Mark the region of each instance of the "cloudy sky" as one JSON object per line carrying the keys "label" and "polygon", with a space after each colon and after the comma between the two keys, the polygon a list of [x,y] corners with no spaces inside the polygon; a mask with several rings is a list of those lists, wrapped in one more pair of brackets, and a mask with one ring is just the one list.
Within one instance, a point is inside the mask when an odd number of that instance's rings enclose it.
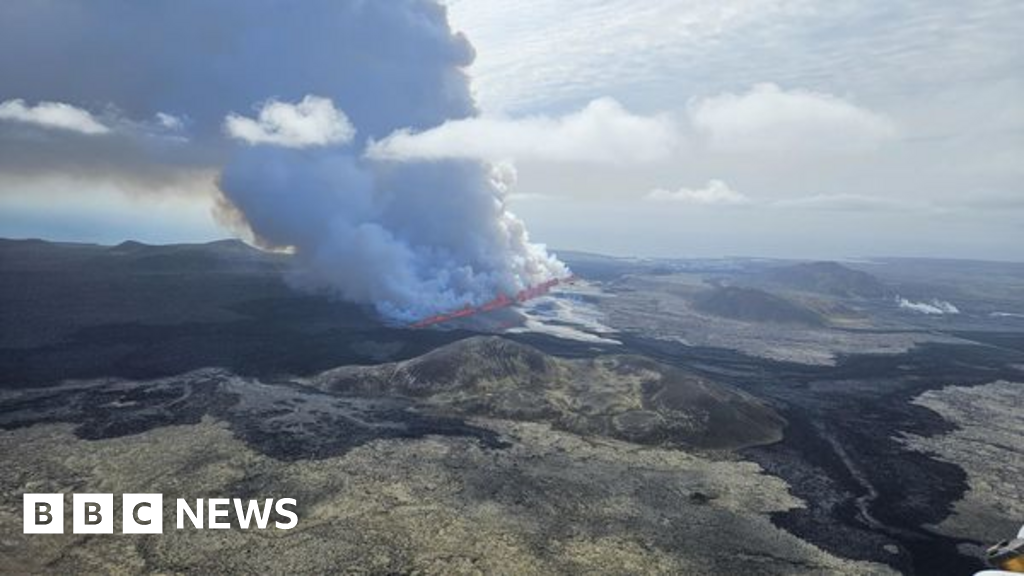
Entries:
{"label": "cloudy sky", "polygon": [[[230,234],[216,210],[220,172],[230,152],[225,142],[303,147],[356,141],[367,161],[389,163],[482,160],[499,166],[511,209],[526,222],[533,239],[553,247],[635,255],[834,257],[913,255],[1024,260],[1024,4],[1017,0],[720,0],[656,0],[640,3],[623,0],[447,0],[451,26],[473,45],[445,44],[445,62],[467,67],[476,109],[449,90],[439,91],[446,114],[406,114],[399,123],[362,110],[400,105],[387,98],[425,99],[416,89],[377,99],[348,87],[379,82],[373,60],[339,69],[315,53],[332,30],[302,7],[288,11],[290,21],[239,22],[196,3],[171,15],[147,14],[137,4],[106,1],[40,9],[41,3],[15,0],[0,7],[0,236],[114,242],[130,237],[155,242],[208,240]],[[265,43],[245,38],[260,64],[239,68],[217,57],[236,28],[267,29]],[[366,37],[340,47],[357,56],[362,42],[395,43],[391,55],[414,63],[425,56],[399,38]],[[168,58],[143,39],[168,32]],[[138,37],[96,25],[99,18],[140,30]],[[315,30],[294,42],[273,29],[301,30],[304,25]],[[81,56],[68,55],[77,40],[99,47]],[[443,70],[431,85],[458,84]]]}

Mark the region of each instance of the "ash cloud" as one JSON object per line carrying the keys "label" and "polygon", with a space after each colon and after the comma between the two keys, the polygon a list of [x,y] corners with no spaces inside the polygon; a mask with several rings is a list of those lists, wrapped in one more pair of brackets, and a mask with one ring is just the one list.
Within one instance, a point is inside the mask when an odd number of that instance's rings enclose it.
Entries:
{"label": "ash cloud", "polygon": [[[295,277],[302,285],[373,305],[391,319],[406,320],[491,298],[566,272],[564,266],[528,238],[524,224],[504,208],[507,174],[475,160],[396,162],[366,157],[366,144],[400,130],[420,131],[477,115],[464,69],[475,56],[469,41],[449,28],[444,6],[424,0],[313,0],[300,5],[270,0],[227,1],[165,0],[142,3],[103,0],[53,3],[13,0],[0,6],[0,101],[58,102],[82,111],[107,110],[121,118],[171,120],[177,139],[143,146],[129,133],[69,136],[0,129],[0,147],[33,158],[31,171],[42,174],[95,166],[97,173],[130,173],[143,179],[157,167],[170,170],[219,169],[223,208],[267,247],[292,247],[301,266]],[[0,172],[23,170],[0,160]]]}

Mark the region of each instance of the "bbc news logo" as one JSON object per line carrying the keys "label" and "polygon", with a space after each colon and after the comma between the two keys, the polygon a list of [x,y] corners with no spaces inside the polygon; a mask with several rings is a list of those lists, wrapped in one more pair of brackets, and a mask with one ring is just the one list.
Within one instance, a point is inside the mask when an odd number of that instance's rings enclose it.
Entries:
{"label": "bbc news logo", "polygon": [[[228,529],[232,527],[230,519],[233,512],[240,528],[249,529],[251,525],[262,530],[271,525],[272,512],[276,512],[278,519],[272,523],[278,529],[292,529],[299,523],[295,509],[297,501],[291,498],[258,500],[249,500],[221,498],[196,499],[194,506],[186,499],[178,498],[176,502],[176,528],[182,530],[188,524],[197,529]],[[72,494],[72,532],[76,534],[112,534],[114,530],[114,494],[77,494]],[[122,494],[121,534],[163,534],[163,494]],[[53,494],[24,494],[24,534],[64,534],[64,494]]]}

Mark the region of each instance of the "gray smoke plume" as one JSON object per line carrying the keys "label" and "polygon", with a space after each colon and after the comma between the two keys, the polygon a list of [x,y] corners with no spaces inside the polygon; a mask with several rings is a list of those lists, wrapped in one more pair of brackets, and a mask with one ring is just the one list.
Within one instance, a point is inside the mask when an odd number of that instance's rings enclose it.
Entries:
{"label": "gray smoke plume", "polygon": [[[311,0],[298,4],[276,0],[191,0],[44,2],[13,0],[0,7],[0,101],[61,102],[119,118],[172,120],[183,128],[187,143],[145,154],[127,152],[139,146],[119,132],[78,148],[83,162],[132,173],[148,173],[153,163],[184,169],[222,165],[221,188],[226,205],[265,246],[294,249],[303,285],[374,306],[389,318],[407,320],[491,298],[566,273],[563,265],[529,240],[523,223],[507,211],[503,201],[508,172],[470,161],[399,163],[366,158],[367,145],[400,129],[419,131],[476,114],[464,69],[475,56],[467,39],[450,31],[444,7],[427,0]],[[68,157],[46,153],[67,146],[64,135],[11,143],[0,136],[0,148],[38,146],[34,157]]]}

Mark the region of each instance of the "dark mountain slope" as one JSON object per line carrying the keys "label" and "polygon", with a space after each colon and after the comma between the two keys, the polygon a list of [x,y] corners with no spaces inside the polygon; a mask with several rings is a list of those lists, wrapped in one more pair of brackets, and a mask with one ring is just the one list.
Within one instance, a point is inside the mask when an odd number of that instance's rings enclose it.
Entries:
{"label": "dark mountain slope", "polygon": [[646,444],[686,446],[713,449],[728,449],[773,442],[780,439],[784,421],[770,408],[748,394],[709,379],[638,356],[628,355],[605,356],[584,360],[569,360],[552,357],[534,348],[497,337],[473,337],[440,348],[408,361],[365,367],[341,367],[313,379],[314,384],[333,393],[345,395],[398,395],[418,398],[442,412],[468,416],[485,416],[551,423],[554,427],[582,434],[597,434]]}
{"label": "dark mountain slope", "polygon": [[763,275],[763,279],[771,283],[795,289],[839,296],[873,298],[887,296],[890,291],[888,287],[869,273],[847,267],[835,262],[811,262],[769,269]]}
{"label": "dark mountain slope", "polygon": [[823,325],[823,318],[812,310],[783,298],[758,289],[728,286],[718,288],[696,297],[695,306],[698,310],[714,315],[727,318],[752,322],[766,322],[789,323],[809,325]]}

